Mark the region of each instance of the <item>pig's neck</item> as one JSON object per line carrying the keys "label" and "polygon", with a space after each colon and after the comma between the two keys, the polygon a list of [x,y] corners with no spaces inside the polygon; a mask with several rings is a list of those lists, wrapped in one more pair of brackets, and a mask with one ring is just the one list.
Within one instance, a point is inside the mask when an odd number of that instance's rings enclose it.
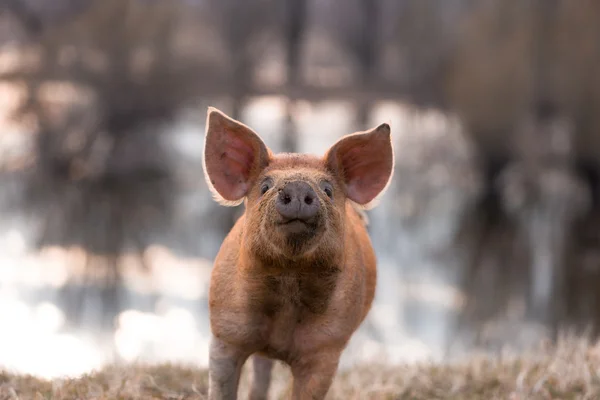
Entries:
{"label": "pig's neck", "polygon": [[238,270],[240,281],[248,289],[244,292],[253,294],[246,299],[248,307],[266,316],[275,318],[283,310],[287,310],[289,315],[290,307],[299,312],[305,311],[311,314],[323,314],[327,309],[330,298],[338,280],[343,260],[337,255],[332,254],[328,256],[293,259],[274,258],[258,254],[247,254],[240,259],[241,270]]}
{"label": "pig's neck", "polygon": [[275,275],[279,274],[292,275],[296,273],[304,275],[313,273],[317,275],[325,273],[335,272],[340,270],[344,263],[344,255],[343,248],[325,251],[318,249],[306,255],[290,258],[278,255],[274,255],[263,252],[250,250],[247,246],[242,246],[240,254],[240,266],[243,270],[257,274]]}

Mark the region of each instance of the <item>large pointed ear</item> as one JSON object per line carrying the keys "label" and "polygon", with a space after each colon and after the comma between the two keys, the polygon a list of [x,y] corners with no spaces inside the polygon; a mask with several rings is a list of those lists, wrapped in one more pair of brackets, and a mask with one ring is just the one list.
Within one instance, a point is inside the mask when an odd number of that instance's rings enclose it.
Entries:
{"label": "large pointed ear", "polygon": [[231,206],[240,204],[248,193],[256,178],[269,162],[271,155],[270,151],[258,135],[251,129],[245,125],[227,116],[216,108],[208,107],[203,161],[205,177],[208,185],[215,199],[221,204]]}
{"label": "large pointed ear", "polygon": [[385,191],[393,175],[394,163],[394,154],[391,139],[390,125],[384,123],[373,129],[344,136],[329,149],[325,156],[327,166],[333,173],[337,175],[344,184],[347,197],[364,208],[368,208],[374,205],[376,198]]}

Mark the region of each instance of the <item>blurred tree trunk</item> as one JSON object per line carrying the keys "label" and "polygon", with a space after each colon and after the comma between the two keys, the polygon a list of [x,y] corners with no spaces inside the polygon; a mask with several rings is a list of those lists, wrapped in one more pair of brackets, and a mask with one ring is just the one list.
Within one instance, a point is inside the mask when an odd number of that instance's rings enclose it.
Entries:
{"label": "blurred tree trunk", "polygon": [[29,35],[37,35],[41,33],[43,28],[42,20],[33,12],[23,0],[2,0],[0,3],[0,8],[6,10],[16,17]]}
{"label": "blurred tree trunk", "polygon": [[86,10],[96,0],[63,0],[43,1],[13,0],[0,0],[0,12],[6,10],[16,18],[24,28],[28,35],[35,37],[43,34],[46,28],[64,23],[68,23],[70,19]]}
{"label": "blurred tree trunk", "polygon": [[[375,82],[375,76],[380,39],[379,35],[380,29],[380,0],[361,0],[360,2],[362,19],[361,23],[357,53],[359,64],[359,85],[365,93]],[[369,117],[372,106],[370,99],[364,97],[358,99],[357,110],[357,122],[360,129],[366,129],[369,122]]]}
{"label": "blurred tree trunk", "polygon": [[[524,131],[519,130],[515,139],[517,156],[523,176],[512,178],[528,180],[533,185],[522,189],[530,204],[520,211],[518,218],[528,243],[531,257],[530,272],[530,284],[527,308],[528,315],[547,326],[555,333],[564,317],[566,268],[565,252],[567,239],[566,234],[569,230],[573,212],[573,196],[585,196],[569,186],[579,183],[573,173],[573,155],[572,151],[573,133],[560,119],[555,75],[557,56],[554,52],[557,4],[556,0],[537,0],[532,15],[533,38],[531,119]],[[561,148],[551,148],[552,141],[559,143]]]}
{"label": "blurred tree trunk", "polygon": [[557,0],[536,0],[534,10],[531,14],[533,19],[532,21],[533,37],[532,44],[533,60],[532,101],[533,111],[537,114],[548,114],[559,99],[556,98],[556,89],[554,86],[555,79],[553,79],[555,73],[557,57],[554,53],[554,48],[556,31],[557,23],[556,25]]}
{"label": "blurred tree trunk", "polygon": [[555,334],[565,318],[567,268],[570,266],[566,259],[568,244],[568,234],[577,218],[586,213],[590,205],[590,194],[587,186],[575,172],[572,148],[572,129],[565,119],[557,115],[547,119],[534,114],[514,133],[515,159],[505,169],[501,175],[504,211],[514,219],[527,245],[531,262],[529,266],[529,285],[527,301],[527,317],[546,325]]}
{"label": "blurred tree trunk", "polygon": [[232,51],[231,51],[233,63],[232,82],[233,82],[232,105],[232,117],[237,120],[241,120],[242,113],[248,96],[247,88],[249,64],[246,58],[243,54],[239,54],[244,51],[237,43],[231,47]]}
{"label": "blurred tree trunk", "polygon": [[247,88],[249,64],[243,54],[239,54],[244,50],[237,45],[232,46],[233,71],[232,76],[233,85],[232,102],[232,117],[237,120],[241,119],[242,114],[247,98],[248,93]]}
{"label": "blurred tree trunk", "polygon": [[301,82],[301,64],[302,42],[306,24],[307,8],[307,0],[285,0],[284,23],[284,34],[286,50],[286,67],[287,71],[286,92],[287,96],[286,103],[286,116],[282,147],[283,151],[288,152],[296,152],[298,148],[298,133],[296,123],[294,116],[294,111],[296,100],[296,93]]}
{"label": "blurred tree trunk", "polygon": [[248,48],[252,37],[253,21],[249,21],[254,2],[250,1],[242,3],[230,0],[226,0],[219,3],[219,7],[222,7],[222,12],[224,16],[223,25],[223,34],[231,62],[232,102],[231,116],[235,119],[239,120],[249,93],[249,86],[252,75],[252,67],[253,65],[250,52]]}

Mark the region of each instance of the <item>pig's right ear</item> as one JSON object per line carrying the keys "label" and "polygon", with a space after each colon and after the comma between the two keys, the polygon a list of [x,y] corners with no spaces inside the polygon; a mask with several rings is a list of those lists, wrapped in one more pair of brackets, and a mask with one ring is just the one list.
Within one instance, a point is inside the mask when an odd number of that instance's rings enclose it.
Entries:
{"label": "pig's right ear", "polygon": [[240,204],[247,195],[256,178],[268,163],[271,156],[271,152],[257,134],[247,126],[227,116],[216,108],[208,107],[203,162],[206,181],[215,199],[223,205],[232,206]]}

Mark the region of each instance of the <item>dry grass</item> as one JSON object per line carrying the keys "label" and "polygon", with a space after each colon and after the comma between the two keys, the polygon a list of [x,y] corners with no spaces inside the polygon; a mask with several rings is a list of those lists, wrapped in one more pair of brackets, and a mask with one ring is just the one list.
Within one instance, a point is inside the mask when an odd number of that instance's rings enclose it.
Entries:
{"label": "dry grass", "polygon": [[[428,365],[391,367],[379,366],[361,367],[339,374],[330,392],[329,399],[487,399],[600,399],[600,345],[589,345],[585,340],[563,340],[556,346],[543,348],[517,357],[505,356],[493,358],[480,356],[448,366]],[[114,366],[81,378],[48,382],[25,376],[18,376],[7,373],[0,373],[0,399],[105,399],[202,399],[206,398],[207,382],[207,371],[170,365],[150,366]],[[286,398],[285,394],[290,375],[288,369],[278,366],[272,392],[274,398]],[[241,399],[246,397],[250,373],[247,369],[242,380]]]}

